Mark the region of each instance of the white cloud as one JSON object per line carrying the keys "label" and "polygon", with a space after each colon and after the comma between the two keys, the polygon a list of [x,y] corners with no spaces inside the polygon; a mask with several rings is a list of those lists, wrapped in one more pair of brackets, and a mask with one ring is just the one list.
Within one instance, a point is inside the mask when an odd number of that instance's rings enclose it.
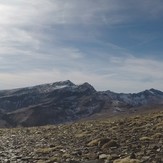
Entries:
{"label": "white cloud", "polygon": [[[1,85],[0,89],[31,85],[69,79],[78,83],[87,81],[93,84],[98,90],[111,89],[117,91],[133,91],[142,88],[156,87],[163,89],[159,81],[163,78],[162,73],[162,61],[132,57],[132,55],[126,55],[127,49],[108,42],[99,41],[98,39],[102,31],[99,30],[99,27],[107,25],[107,27],[133,22],[138,19],[143,20],[147,18],[151,20],[163,17],[162,10],[163,2],[159,0],[138,1],[130,0],[119,1],[111,0],[84,0],[80,1],[74,0],[41,0],[37,1],[29,0],[28,1],[22,0],[0,0],[0,59],[0,77]],[[97,44],[100,48],[96,47]]]}
{"label": "white cloud", "polygon": [[[57,81],[70,79],[77,84],[80,84],[86,81],[90,83],[98,90],[104,90],[109,89],[113,91],[120,92],[137,92],[142,90],[151,88],[153,87],[157,89],[163,89],[161,81],[163,80],[163,76],[162,73],[163,67],[160,61],[147,60],[138,58],[130,57],[132,58],[124,59],[123,63],[121,62],[121,58],[116,58],[110,59],[110,63],[108,63],[108,67],[105,67],[105,73],[97,73],[96,71],[88,71],[88,69],[83,68],[80,70],[68,68],[66,72],[61,69],[51,69],[50,71],[46,70],[36,69],[34,71],[14,73],[0,73],[1,89],[7,88],[20,87],[39,84],[44,83]],[[101,66],[101,71],[103,72],[104,70]]]}

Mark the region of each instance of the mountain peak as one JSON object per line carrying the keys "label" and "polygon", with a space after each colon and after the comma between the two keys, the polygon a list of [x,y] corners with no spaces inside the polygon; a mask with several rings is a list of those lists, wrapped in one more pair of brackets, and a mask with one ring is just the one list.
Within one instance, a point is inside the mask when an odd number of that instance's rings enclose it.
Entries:
{"label": "mountain peak", "polygon": [[159,95],[163,95],[163,92],[159,90],[152,88],[148,90],[150,93]]}
{"label": "mountain peak", "polygon": [[61,81],[53,83],[52,85],[54,86],[58,85],[56,86],[64,86],[62,85],[70,86],[74,86],[76,85],[69,80],[64,80],[66,81]]}
{"label": "mountain peak", "polygon": [[86,92],[86,90],[92,92],[96,92],[96,91],[92,85],[87,82],[86,82],[82,84],[77,87],[81,90],[85,90]]}

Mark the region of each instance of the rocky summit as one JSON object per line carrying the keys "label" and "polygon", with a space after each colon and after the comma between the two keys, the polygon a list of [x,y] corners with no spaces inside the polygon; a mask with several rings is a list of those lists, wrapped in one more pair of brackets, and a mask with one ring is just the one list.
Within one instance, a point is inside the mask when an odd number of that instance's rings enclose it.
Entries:
{"label": "rocky summit", "polygon": [[139,93],[128,94],[122,93],[116,93],[109,91],[96,91],[89,83],[85,83],[80,85],[76,85],[68,80],[47,84],[39,85],[31,87],[22,88],[9,90],[4,90],[0,91],[0,127],[8,127],[27,126],[25,127],[34,126],[41,126],[51,124],[58,124],[70,122],[73,122],[80,119],[95,116],[101,114],[112,116],[119,115],[124,114],[122,115],[148,110],[151,108],[156,108],[153,106],[162,106],[163,102],[163,92],[153,89],[146,90]]}
{"label": "rocky summit", "polygon": [[0,162],[3,163],[163,163],[163,110],[159,111],[154,111],[146,113],[137,114],[130,116],[96,119],[97,120],[88,120],[66,124],[55,125],[51,125],[40,127],[25,128],[21,127],[9,129],[0,129]]}

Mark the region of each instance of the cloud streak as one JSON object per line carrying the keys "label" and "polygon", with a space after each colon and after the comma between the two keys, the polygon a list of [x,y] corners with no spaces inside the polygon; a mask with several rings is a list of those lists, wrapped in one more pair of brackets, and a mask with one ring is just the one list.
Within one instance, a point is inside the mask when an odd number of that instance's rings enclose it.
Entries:
{"label": "cloud streak", "polygon": [[[80,84],[87,81],[93,84],[97,90],[104,90],[108,89],[113,90],[119,92],[135,92],[140,91],[146,88],[151,88],[154,86],[158,89],[163,89],[161,82],[163,79],[162,71],[163,67],[160,61],[147,60],[143,59],[138,59],[133,57],[126,59],[120,58],[116,58],[112,57],[114,58],[110,58],[110,63],[109,61],[107,68],[105,65],[97,70],[95,70],[96,66],[95,64],[91,69],[81,67],[77,68],[72,71],[73,68],[56,68],[49,70],[36,69],[32,71],[27,71],[25,74],[24,71],[17,73],[0,73],[0,81],[10,88],[21,86],[27,86],[35,84],[39,84],[48,82],[52,82],[62,80],[71,79],[74,83]],[[15,81],[12,84],[11,81]],[[92,70],[94,67],[94,71]]]}
{"label": "cloud streak", "polygon": [[[141,27],[141,23],[160,22],[163,16],[162,10],[163,3],[161,0],[151,1],[153,0],[144,1],[124,0],[123,2],[119,0],[89,0],[91,1],[84,0],[80,1],[72,0],[68,1],[48,0],[30,1],[20,0],[4,1],[0,0],[0,64],[0,77],[1,85],[0,89],[31,85],[69,79],[75,82],[80,83],[86,81],[92,83],[98,90],[111,89],[117,91],[135,91],[151,87],[156,87],[159,89],[163,89],[161,82],[163,69],[160,54],[152,54],[149,58],[147,54],[151,49],[145,51],[138,51],[134,49],[147,45],[151,46],[152,41],[158,39],[158,36],[162,38],[161,31],[156,34],[156,32],[151,31],[151,35],[147,34],[141,35],[146,29],[137,29],[133,30],[137,25]],[[132,88],[134,84],[136,88]]]}

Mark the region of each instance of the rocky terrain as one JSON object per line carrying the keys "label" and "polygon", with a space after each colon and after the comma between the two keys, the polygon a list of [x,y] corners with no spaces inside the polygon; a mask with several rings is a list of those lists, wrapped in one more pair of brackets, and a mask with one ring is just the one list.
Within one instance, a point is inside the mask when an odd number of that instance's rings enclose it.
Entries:
{"label": "rocky terrain", "polygon": [[146,108],[146,110],[154,106],[163,104],[163,92],[153,89],[146,90],[138,93],[129,94],[121,93],[116,93],[109,91],[102,91],[104,92],[97,91],[88,83],[77,85],[68,80],[67,81],[55,82],[55,83],[39,85],[31,87],[22,88],[9,90],[4,90],[0,91],[0,127],[8,127],[27,126],[25,127],[34,126],[40,126],[50,124],[58,124],[62,123],[75,121],[80,119],[90,117],[100,113],[105,113],[105,112],[111,116],[124,114],[128,114],[132,113],[137,112]]}
{"label": "rocky terrain", "polygon": [[41,127],[23,128],[0,129],[0,162],[5,163],[76,163],[163,163],[163,112],[161,108],[160,110],[141,114],[137,114],[130,116],[107,118],[103,118],[99,119],[82,121],[59,125],[53,125]]}

